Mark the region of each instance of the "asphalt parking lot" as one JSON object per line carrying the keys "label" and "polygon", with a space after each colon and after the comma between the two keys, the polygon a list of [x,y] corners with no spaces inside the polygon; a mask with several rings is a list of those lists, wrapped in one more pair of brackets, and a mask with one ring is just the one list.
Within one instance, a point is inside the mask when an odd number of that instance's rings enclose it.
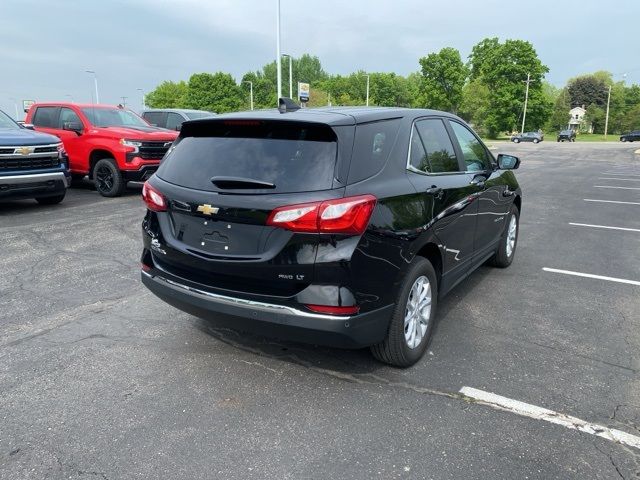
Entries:
{"label": "asphalt parking lot", "polygon": [[[30,200],[0,204],[0,473],[2,479],[48,478],[55,479],[203,478],[262,479],[341,478],[531,478],[632,478],[640,475],[640,424],[640,155],[633,154],[638,145],[543,142],[539,144],[496,144],[496,152],[513,153],[523,160],[517,175],[524,193],[519,242],[514,264],[504,271],[484,266],[455,289],[439,306],[439,323],[426,357],[414,367],[402,371],[378,363],[365,351],[347,351],[281,342],[220,329],[160,302],[139,281],[140,223],[144,210],[137,187],[119,199],[105,199],[89,188],[72,189],[60,206],[43,207]],[[493,394],[570,416],[597,425],[576,430],[576,423],[556,424],[493,401],[473,400],[474,390]],[[607,437],[612,430],[630,434],[627,444]]]}

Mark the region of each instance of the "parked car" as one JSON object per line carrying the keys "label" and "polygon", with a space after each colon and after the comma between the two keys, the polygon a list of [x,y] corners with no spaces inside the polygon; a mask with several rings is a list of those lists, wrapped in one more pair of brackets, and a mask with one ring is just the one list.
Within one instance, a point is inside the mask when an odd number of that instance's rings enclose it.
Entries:
{"label": "parked car", "polygon": [[636,130],[626,134],[621,135],[620,137],[620,141],[623,142],[627,142],[627,141],[631,142],[636,141],[640,141],[640,130]]}
{"label": "parked car", "polygon": [[180,130],[182,123],[185,121],[212,117],[216,115],[215,113],[207,111],[183,109],[150,109],[141,111],[141,116],[148,122],[153,125],[171,130]]}
{"label": "parked car", "polygon": [[519,158],[499,154],[496,160],[474,132],[459,117],[439,111],[390,108],[337,108],[235,113],[184,123],[179,137],[153,177],[143,186],[143,197],[148,209],[143,222],[142,282],[167,304],[237,330],[255,330],[271,336],[345,347],[370,347],[374,357],[393,365],[410,366],[425,353],[433,328],[438,300],[489,258],[497,267],[509,267],[515,255],[522,194],[512,170],[519,167]]}
{"label": "parked car", "polygon": [[543,141],[543,135],[537,132],[526,132],[518,134],[511,136],[511,141],[515,143],[524,142],[529,142],[538,143]]}
{"label": "parked car", "polygon": [[177,132],[150,126],[144,119],[129,110],[107,105],[60,103],[36,103],[29,109],[26,119],[27,124],[33,124],[36,130],[56,135],[62,140],[69,159],[70,170],[74,178],[81,178],[87,175],[94,180],[98,192],[105,197],[114,197],[122,194],[128,181],[144,181],[154,173],[163,157],[177,136]]}
{"label": "parked car", "polygon": [[5,113],[0,110],[0,200],[34,198],[38,203],[48,205],[60,203],[64,199],[70,180],[67,162],[62,143],[56,136],[36,132],[19,125]]}
{"label": "parked car", "polygon": [[567,130],[563,130],[558,133],[557,140],[559,142],[563,141],[562,142],[566,141],[575,142],[576,137],[576,133],[574,130],[568,129]]}

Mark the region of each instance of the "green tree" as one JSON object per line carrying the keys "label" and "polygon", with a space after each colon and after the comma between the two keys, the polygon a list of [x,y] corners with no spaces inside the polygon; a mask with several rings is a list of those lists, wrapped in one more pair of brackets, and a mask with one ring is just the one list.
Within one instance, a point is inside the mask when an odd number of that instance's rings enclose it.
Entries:
{"label": "green tree", "polygon": [[423,79],[422,88],[422,94],[425,102],[425,106],[440,110],[444,110],[456,113],[460,107],[463,95],[463,90],[468,74],[468,70],[461,59],[459,51],[454,48],[447,47],[436,53],[429,54],[419,60],[422,70]]}
{"label": "green tree", "polygon": [[190,78],[187,86],[186,105],[190,108],[212,111],[218,113],[230,112],[239,110],[246,104],[243,93],[230,74],[219,72],[214,74],[206,73],[193,74]]}
{"label": "green tree", "polygon": [[570,99],[572,107],[580,106],[580,107],[593,104],[602,107],[606,106],[608,84],[601,75],[590,74],[573,78],[568,82],[567,89]]}
{"label": "green tree", "polygon": [[591,125],[594,133],[600,134],[604,133],[605,118],[605,110],[601,107],[594,103],[586,107],[586,113],[584,119],[586,125]]}
{"label": "green tree", "polygon": [[145,102],[148,107],[155,108],[184,108],[186,103],[187,85],[184,81],[177,82],[168,81],[164,81],[152,91],[145,95]]}
{"label": "green tree", "polygon": [[524,109],[524,105],[527,75],[530,75],[529,94],[525,130],[540,129],[550,116],[553,104],[543,95],[542,84],[545,74],[550,70],[540,61],[532,44],[522,40],[507,40],[502,44],[493,39],[486,39],[475,46],[470,57],[471,70],[476,72],[477,79],[489,89],[489,107],[483,122],[489,136],[494,138],[499,132],[519,129]]}
{"label": "green tree", "polygon": [[479,132],[484,135],[488,134],[485,123],[490,107],[490,95],[489,88],[479,79],[473,79],[464,86],[462,94],[462,100],[459,115],[468,122]]}
{"label": "green tree", "polygon": [[571,109],[569,96],[566,89],[562,89],[555,101],[552,113],[547,124],[547,128],[550,130],[557,131],[567,128],[570,118],[570,109]]}

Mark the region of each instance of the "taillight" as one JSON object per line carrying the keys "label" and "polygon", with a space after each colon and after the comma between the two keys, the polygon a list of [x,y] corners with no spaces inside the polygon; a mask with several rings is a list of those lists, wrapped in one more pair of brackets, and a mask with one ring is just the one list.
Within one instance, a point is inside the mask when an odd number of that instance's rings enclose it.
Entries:
{"label": "taillight", "polygon": [[167,210],[167,201],[165,197],[156,189],[147,182],[145,182],[143,186],[142,195],[143,199],[146,204],[148,209],[152,211],[159,212],[163,212]]}
{"label": "taillight", "polygon": [[272,211],[267,220],[267,225],[275,226],[298,232],[331,233],[337,233],[361,235],[366,229],[377,200],[373,195],[362,195],[331,200],[279,207]]}
{"label": "taillight", "polygon": [[327,314],[334,315],[348,315],[357,314],[359,310],[359,306],[336,306],[318,305],[308,304],[305,306],[314,312]]}

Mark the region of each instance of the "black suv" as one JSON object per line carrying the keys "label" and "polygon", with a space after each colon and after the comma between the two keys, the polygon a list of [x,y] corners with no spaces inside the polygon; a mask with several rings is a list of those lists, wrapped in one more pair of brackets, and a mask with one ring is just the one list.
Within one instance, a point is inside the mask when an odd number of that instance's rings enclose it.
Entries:
{"label": "black suv", "polygon": [[397,366],[410,366],[424,354],[431,334],[438,299],[490,258],[496,266],[507,267],[514,259],[522,194],[512,170],[519,166],[518,158],[500,154],[496,160],[475,134],[460,118],[439,111],[391,108],[300,109],[292,112],[264,111],[222,115],[215,118],[187,122],[154,176],[144,185],[143,196],[148,208],[143,224],[142,282],[157,296],[181,310],[239,330],[257,330],[268,335],[344,347],[369,347],[378,359]]}
{"label": "black suv", "polygon": [[558,133],[557,138],[557,142],[564,142],[565,140],[571,142],[575,142],[576,137],[576,133],[574,130],[568,129],[567,130],[563,130]]}

